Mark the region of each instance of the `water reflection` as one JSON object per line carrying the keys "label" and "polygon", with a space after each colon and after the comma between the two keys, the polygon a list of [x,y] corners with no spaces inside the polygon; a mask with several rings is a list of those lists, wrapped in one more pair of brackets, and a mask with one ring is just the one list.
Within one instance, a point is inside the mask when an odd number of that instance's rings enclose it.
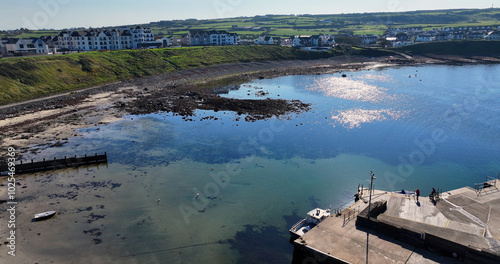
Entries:
{"label": "water reflection", "polygon": [[[331,76],[327,78],[319,78],[311,85],[307,87],[308,90],[320,92],[325,96],[334,97],[354,101],[377,103],[383,101],[392,100],[393,96],[385,93],[389,89],[366,83],[368,82],[363,80]],[[386,79],[384,78],[375,78],[373,74],[370,74],[372,79]]]}
{"label": "water reflection", "polygon": [[386,120],[396,120],[403,116],[403,113],[401,112],[388,109],[376,110],[354,109],[349,109],[347,110],[340,110],[335,112],[338,114],[333,114],[331,118],[335,121],[340,124],[344,127],[349,129],[358,128],[364,123],[371,123],[376,121],[378,122]]}
{"label": "water reflection", "polygon": [[[373,170],[383,176],[385,172],[398,173],[401,158],[421,149],[416,143],[430,138],[436,128],[442,129],[448,137],[446,142],[434,145],[433,153],[425,157],[410,176],[393,186],[398,189],[429,189],[436,185],[444,189],[455,188],[483,179],[485,174],[496,175],[500,170],[500,146],[495,136],[500,133],[499,111],[499,74],[487,79],[488,96],[477,97],[481,104],[460,118],[460,123],[449,124],[443,121],[443,112],[463,104],[464,99],[474,95],[470,88],[476,83],[467,73],[471,68],[452,68],[454,77],[438,88],[429,79],[442,80],[451,67],[418,67],[423,82],[408,77],[408,72],[415,73],[416,69],[411,67],[377,72],[370,71],[349,73],[347,79],[331,75],[311,76],[289,76],[268,80],[256,80],[242,85],[242,89],[229,91],[226,96],[261,99],[255,92],[264,91],[272,98],[297,99],[312,104],[312,111],[291,116],[290,119],[275,119],[253,122],[237,121],[237,113],[198,111],[192,121],[187,122],[180,117],[162,113],[126,117],[123,121],[104,126],[81,130],[82,137],[71,138],[63,147],[48,149],[37,157],[50,157],[108,151],[109,169],[89,174],[85,173],[57,176],[44,192],[33,194],[38,203],[61,202],[60,207],[69,211],[76,206],[85,208],[91,205],[105,205],[101,212],[107,216],[92,223],[103,230],[102,244],[90,247],[73,242],[72,246],[78,246],[80,255],[89,254],[99,246],[116,256],[126,256],[138,262],[152,263],[167,259],[172,263],[191,262],[235,263],[241,261],[281,262],[291,259],[292,251],[286,238],[290,225],[315,207],[335,207],[351,200],[357,184],[366,184],[366,172]],[[178,205],[192,205],[196,189],[205,194],[205,187],[219,184],[209,175],[225,171],[236,164],[241,171],[227,179],[228,186],[214,196],[219,196],[200,211],[196,210],[190,218],[191,224],[185,224]],[[61,188],[61,181],[67,178],[68,184],[98,181],[121,183],[121,187],[96,193],[92,188],[82,189],[78,201],[58,198],[53,202],[48,197]],[[79,230],[67,236],[77,242],[80,236],[89,237],[80,231],[91,229],[85,218]],[[493,69],[476,66],[474,76],[500,70],[500,65]],[[375,188],[388,189],[390,184],[381,176]],[[66,214],[76,221],[92,212]],[[200,120],[209,115],[218,119]],[[274,252],[274,258],[261,258]]]}

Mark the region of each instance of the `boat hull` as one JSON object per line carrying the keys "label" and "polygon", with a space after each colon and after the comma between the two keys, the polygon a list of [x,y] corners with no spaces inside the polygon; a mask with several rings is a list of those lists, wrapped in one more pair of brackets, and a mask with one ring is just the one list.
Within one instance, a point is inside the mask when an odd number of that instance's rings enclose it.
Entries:
{"label": "boat hull", "polygon": [[34,220],[35,219],[37,221],[47,219],[53,217],[56,213],[56,211],[46,211],[48,212],[38,213],[40,214],[35,214]]}

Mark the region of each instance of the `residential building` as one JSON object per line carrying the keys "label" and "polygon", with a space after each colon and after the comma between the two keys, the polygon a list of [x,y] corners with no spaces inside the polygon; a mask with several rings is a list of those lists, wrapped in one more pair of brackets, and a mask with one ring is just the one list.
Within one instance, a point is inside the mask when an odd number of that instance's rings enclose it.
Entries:
{"label": "residential building", "polygon": [[326,35],[320,34],[321,35],[305,36],[292,36],[287,42],[287,43],[291,43],[292,46],[299,47],[315,47],[332,46],[335,42],[334,37],[330,35]]}
{"label": "residential building", "polygon": [[265,36],[260,36],[259,38],[255,40],[255,44],[260,45],[281,45],[282,41],[281,37]]}
{"label": "residential building", "polygon": [[49,48],[47,44],[40,38],[7,38],[9,39],[4,39],[0,41],[0,50],[1,54],[5,56],[20,55],[25,55],[46,54],[50,52]]}
{"label": "residential building", "polygon": [[375,35],[364,35],[362,36],[358,36],[360,40],[362,45],[369,45],[376,44],[379,37]]}
{"label": "residential building", "polygon": [[80,31],[62,31],[55,37],[50,40],[58,50],[72,50],[81,51],[104,50],[115,50],[147,47],[151,45],[155,45],[154,36],[150,28],[143,28],[139,26],[134,28],[102,29],[103,30],[92,29]]}
{"label": "residential building", "polygon": [[417,35],[415,42],[416,41],[417,42],[429,42],[434,40],[434,37],[430,34],[421,34]]}
{"label": "residential building", "polygon": [[239,44],[239,37],[237,33],[230,33],[226,31],[213,30],[209,31],[199,30],[194,30],[189,32],[186,36],[183,37],[184,41],[181,41],[182,45],[202,46],[211,45],[215,46],[230,45],[235,45]]}
{"label": "residential building", "polygon": [[484,39],[487,35],[487,33],[483,31],[470,31],[465,35],[466,39]]}
{"label": "residential building", "polygon": [[483,37],[487,40],[500,40],[500,31],[492,31],[490,32],[489,32],[487,36]]}

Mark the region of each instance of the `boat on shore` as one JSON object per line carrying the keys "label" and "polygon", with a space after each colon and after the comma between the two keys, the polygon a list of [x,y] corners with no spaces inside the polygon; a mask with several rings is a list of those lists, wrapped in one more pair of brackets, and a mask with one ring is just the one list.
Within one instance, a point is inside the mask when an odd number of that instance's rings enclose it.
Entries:
{"label": "boat on shore", "polygon": [[329,209],[325,210],[323,209],[317,208],[307,213],[307,217],[298,222],[289,230],[291,237],[292,241],[300,237],[306,233],[315,226],[317,225],[322,221],[331,215],[331,210]]}
{"label": "boat on shore", "polygon": [[42,220],[50,218],[56,214],[56,211],[46,211],[46,212],[35,214],[35,218],[34,216],[35,221],[40,220]]}

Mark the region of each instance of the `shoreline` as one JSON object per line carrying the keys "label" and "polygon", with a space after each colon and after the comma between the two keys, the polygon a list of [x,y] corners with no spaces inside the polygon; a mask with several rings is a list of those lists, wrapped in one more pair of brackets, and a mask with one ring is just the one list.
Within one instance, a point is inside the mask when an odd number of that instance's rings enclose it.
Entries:
{"label": "shoreline", "polygon": [[[98,166],[79,169],[58,170],[57,172],[20,175],[16,177],[18,204],[16,242],[19,255],[15,260],[21,262],[70,262],[92,254],[88,261],[96,263],[118,258],[125,263],[154,262],[164,254],[170,257],[178,253],[179,262],[187,255],[198,257],[194,252],[210,253],[214,256],[238,255],[238,250],[228,243],[208,244],[214,241],[226,241],[244,232],[229,224],[207,221],[208,217],[197,219],[190,227],[195,235],[205,228],[200,222],[209,226],[220,225],[228,235],[213,240],[208,231],[199,238],[200,244],[206,243],[210,246],[190,248],[193,240],[187,237],[168,244],[164,238],[183,237],[174,231],[184,229],[185,225],[167,225],[178,210],[177,205],[181,202],[189,203],[192,194],[191,188],[212,180],[206,176],[212,171],[228,171],[226,164],[189,163],[183,161],[151,168],[146,165],[117,163],[103,169]],[[171,80],[164,76],[157,76],[115,84],[114,88],[97,88],[80,95],[70,93],[67,103],[63,99],[43,98],[53,103],[35,102],[45,107],[38,112],[34,106],[27,112],[0,119],[0,128],[8,132],[0,132],[2,144],[25,144],[24,149],[18,149],[17,153],[33,156],[37,149],[56,149],[70,137],[81,137],[75,130],[130,119],[126,110],[120,107],[121,103],[134,102],[157,91],[188,92],[195,88],[210,91],[219,84],[229,84],[241,77],[241,81],[296,74],[307,74],[334,73],[337,78],[343,70],[355,71],[386,67],[417,66],[425,63],[406,64],[387,61],[392,59],[400,62],[399,58],[378,58],[353,62],[331,60],[252,63],[242,70],[242,65],[223,65],[211,69],[202,68],[176,74],[176,79]],[[242,200],[249,200],[248,204],[265,204],[265,197],[257,199],[241,199],[236,197],[246,197],[250,193],[259,193],[250,187],[266,181],[270,190],[279,185],[272,182],[259,171],[265,167],[279,171],[288,168],[293,171],[303,165],[306,172],[317,165],[308,162],[285,162],[273,167],[266,165],[263,158],[250,162],[242,160],[240,164],[245,164],[241,177],[231,179],[235,185],[224,193],[224,200],[213,200],[213,204],[203,216],[228,208],[247,208]],[[49,221],[31,222],[33,214],[48,210],[57,210],[57,215]],[[180,178],[186,165],[192,166],[189,176]],[[6,239],[9,228],[0,229],[0,237]],[[351,164],[365,164],[371,159],[360,159]],[[166,251],[156,251],[155,243],[166,247]],[[0,201],[7,190],[6,185],[0,189]],[[0,217],[7,220],[8,213],[4,210]],[[322,164],[338,164],[325,159]],[[353,157],[335,161],[341,164]],[[145,237],[150,243],[138,243]],[[296,209],[296,205],[292,202],[287,207]],[[164,177],[167,175],[180,175],[175,178]],[[298,184],[297,189],[306,188]],[[61,253],[72,251],[70,255]],[[7,253],[5,244],[2,249]],[[45,243],[52,238],[52,243]],[[424,61],[432,59],[420,58]]]}
{"label": "shoreline", "polygon": [[[411,59],[400,57],[382,57],[370,58],[362,56],[342,56],[327,59],[240,63],[236,64],[226,64],[183,70],[178,72],[122,81],[100,86],[88,88],[58,95],[0,106],[0,129],[1,137],[0,150],[6,150],[9,146],[21,150],[20,154],[30,151],[36,154],[37,147],[30,149],[30,146],[57,146],[63,144],[69,137],[78,136],[76,130],[118,121],[128,114],[144,114],[160,111],[173,112],[186,117],[192,115],[192,109],[219,110],[217,105],[199,107],[194,99],[188,107],[182,95],[190,94],[197,99],[199,94],[204,95],[203,100],[214,99],[213,91],[218,88],[236,85],[255,79],[266,79],[289,75],[304,75],[334,73],[345,71],[364,70],[384,67],[411,66],[426,64],[446,64],[450,65],[500,63],[500,57],[480,57],[436,56],[418,56]],[[284,111],[282,102],[263,108],[262,112],[248,113],[247,121],[253,121],[292,112],[307,111],[307,106],[292,104]],[[177,105],[167,109],[160,103],[158,107],[148,107],[158,95],[174,102],[182,101],[181,111]],[[219,109],[237,112],[245,102],[241,102],[232,109]],[[270,109],[277,111],[269,115]]]}

